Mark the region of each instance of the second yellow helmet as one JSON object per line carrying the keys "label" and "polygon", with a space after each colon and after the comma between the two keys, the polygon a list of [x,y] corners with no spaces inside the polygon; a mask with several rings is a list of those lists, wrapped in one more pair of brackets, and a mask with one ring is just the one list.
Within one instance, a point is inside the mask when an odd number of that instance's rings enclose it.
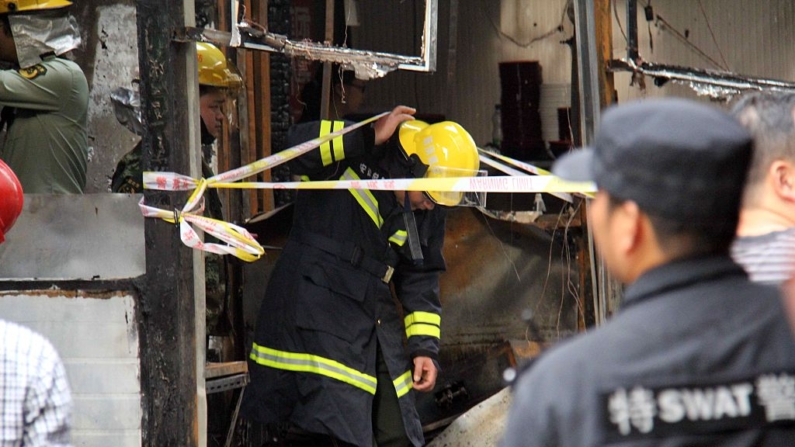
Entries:
{"label": "second yellow helmet", "polygon": [[199,84],[209,86],[232,89],[239,89],[242,85],[242,80],[232,64],[228,62],[222,51],[217,47],[209,43],[203,42],[196,42],[198,66],[198,76]]}

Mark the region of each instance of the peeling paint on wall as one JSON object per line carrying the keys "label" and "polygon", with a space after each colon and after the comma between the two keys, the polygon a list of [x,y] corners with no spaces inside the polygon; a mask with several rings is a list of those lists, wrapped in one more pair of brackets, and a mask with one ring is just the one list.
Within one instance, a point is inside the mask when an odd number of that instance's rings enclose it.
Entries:
{"label": "peeling paint on wall", "polygon": [[110,99],[111,90],[120,86],[129,86],[138,73],[137,29],[135,7],[132,5],[115,4],[97,7],[95,28],[92,33],[94,52],[90,75],[86,73],[92,81],[88,113],[89,143],[94,149],[89,168],[86,192],[107,192],[109,187],[109,179],[119,159],[137,143],[138,138],[116,121]]}

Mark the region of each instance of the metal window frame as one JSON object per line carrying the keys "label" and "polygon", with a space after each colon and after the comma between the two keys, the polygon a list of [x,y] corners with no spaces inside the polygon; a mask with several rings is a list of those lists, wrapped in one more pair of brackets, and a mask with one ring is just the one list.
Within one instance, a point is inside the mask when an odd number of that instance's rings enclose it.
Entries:
{"label": "metal window frame", "polygon": [[237,22],[241,10],[238,0],[230,0],[231,33],[203,28],[187,27],[182,31],[177,33],[176,40],[187,41],[208,41],[222,45],[284,54],[290,57],[301,57],[306,59],[339,64],[346,68],[354,70],[359,78],[368,79],[379,78],[394,70],[402,70],[431,73],[436,71],[438,15],[438,0],[425,0],[425,5],[421,55],[413,56],[366,50],[361,50],[329,45],[323,43],[304,40],[291,40],[286,36],[269,32],[260,25],[247,22],[245,18]]}

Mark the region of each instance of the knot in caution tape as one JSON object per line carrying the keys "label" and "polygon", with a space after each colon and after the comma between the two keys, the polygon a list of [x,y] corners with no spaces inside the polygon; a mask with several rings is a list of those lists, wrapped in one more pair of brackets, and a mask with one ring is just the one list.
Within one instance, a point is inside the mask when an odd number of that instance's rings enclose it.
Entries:
{"label": "knot in caution tape", "polygon": [[[324,143],[377,120],[390,112],[385,112],[363,121],[293,147],[238,168],[214,176],[208,179],[196,179],[180,174],[169,172],[143,172],[144,189],[172,191],[185,191],[194,190],[182,210],[168,211],[146,205],[143,199],[138,203],[144,217],[157,218],[180,225],[181,241],[189,247],[221,255],[230,254],[248,262],[255,261],[264,254],[264,250],[251,234],[242,227],[223,221],[202,216],[203,208],[203,195],[207,188],[236,182],[240,179],[254,175],[286,162],[320,146]],[[191,226],[192,224],[227,244],[204,243]]]}
{"label": "knot in caution tape", "polygon": [[[239,182],[239,180],[259,173],[307,153],[327,142],[377,120],[390,112],[385,112],[371,118],[292,147],[249,164],[208,178],[197,179],[171,172],[143,172],[144,189],[172,191],[194,191],[182,210],[167,211],[145,205],[142,199],[139,205],[145,217],[159,218],[179,225],[182,241],[189,247],[219,254],[230,254],[246,261],[254,261],[264,254],[264,250],[248,231],[236,225],[202,216],[203,208],[203,195],[207,188],[270,189],[335,189],[409,191],[528,193],[548,193],[570,202],[572,193],[591,198],[596,189],[594,183],[571,182],[565,181],[540,168],[479,148],[481,161],[504,172],[508,176],[398,179],[383,179],[283,182]],[[191,226],[192,224],[227,244],[203,243]],[[507,163],[522,170],[518,171],[499,162]]]}
{"label": "knot in caution tape", "polygon": [[[191,248],[222,255],[232,255],[248,262],[252,262],[258,259],[264,254],[264,250],[251,234],[244,228],[224,221],[210,218],[190,212],[177,210],[169,211],[145,205],[142,198],[139,204],[143,216],[153,218],[159,218],[165,221],[179,225],[180,229],[180,238],[185,245]],[[192,226],[200,229],[205,233],[211,235],[217,239],[226,243],[226,245],[215,243],[204,243]],[[199,208],[199,213],[203,210]]]}

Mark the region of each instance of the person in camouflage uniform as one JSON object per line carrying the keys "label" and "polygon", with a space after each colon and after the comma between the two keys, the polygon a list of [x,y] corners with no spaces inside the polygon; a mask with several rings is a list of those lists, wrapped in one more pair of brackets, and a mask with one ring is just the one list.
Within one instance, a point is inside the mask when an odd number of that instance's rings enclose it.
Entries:
{"label": "person in camouflage uniform", "polygon": [[[218,48],[208,43],[197,42],[198,67],[200,90],[201,138],[202,150],[202,176],[206,179],[215,175],[209,162],[213,152],[213,144],[222,131],[222,123],[225,118],[223,107],[229,94],[242,86],[242,80],[233,67]],[[221,317],[226,303],[225,265],[221,256],[207,253],[205,259],[206,304],[207,312],[207,334],[224,335],[225,322]],[[111,181],[111,191],[117,193],[139,193],[143,192],[142,143],[140,142],[118,162]],[[224,220],[220,198],[216,189],[211,188],[205,192],[208,214],[211,218]],[[208,236],[207,242],[215,242],[212,237]]]}

